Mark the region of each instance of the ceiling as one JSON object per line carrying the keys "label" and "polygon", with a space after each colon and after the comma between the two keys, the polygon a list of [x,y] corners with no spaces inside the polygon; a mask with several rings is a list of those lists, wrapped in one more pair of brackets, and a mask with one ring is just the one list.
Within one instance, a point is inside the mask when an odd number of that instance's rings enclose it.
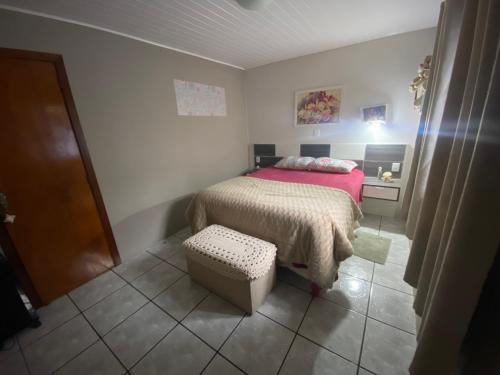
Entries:
{"label": "ceiling", "polygon": [[240,8],[234,0],[0,0],[0,8],[20,10],[94,27],[202,57],[243,69],[250,68],[278,61],[397,34],[437,26],[440,0],[276,0],[262,10],[251,11]]}

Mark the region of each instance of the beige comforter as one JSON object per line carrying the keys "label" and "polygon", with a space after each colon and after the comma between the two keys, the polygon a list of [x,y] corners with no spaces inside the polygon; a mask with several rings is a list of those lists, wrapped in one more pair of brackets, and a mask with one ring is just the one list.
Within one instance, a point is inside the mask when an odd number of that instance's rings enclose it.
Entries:
{"label": "beige comforter", "polygon": [[278,260],[288,265],[298,263],[307,265],[307,277],[321,287],[329,288],[333,285],[340,262],[353,254],[351,241],[354,237],[354,227],[362,216],[360,209],[349,194],[339,189],[305,184],[272,181],[249,177],[237,177],[214,185],[196,194],[187,210],[187,216],[192,228],[195,233],[212,224],[219,224],[275,244],[278,249]]}

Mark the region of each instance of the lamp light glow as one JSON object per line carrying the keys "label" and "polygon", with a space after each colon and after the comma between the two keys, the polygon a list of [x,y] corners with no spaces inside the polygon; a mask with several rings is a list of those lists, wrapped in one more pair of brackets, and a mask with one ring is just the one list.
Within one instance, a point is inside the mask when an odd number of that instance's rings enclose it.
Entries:
{"label": "lamp light glow", "polygon": [[274,0],[236,0],[239,5],[244,8],[248,10],[259,10],[264,8]]}

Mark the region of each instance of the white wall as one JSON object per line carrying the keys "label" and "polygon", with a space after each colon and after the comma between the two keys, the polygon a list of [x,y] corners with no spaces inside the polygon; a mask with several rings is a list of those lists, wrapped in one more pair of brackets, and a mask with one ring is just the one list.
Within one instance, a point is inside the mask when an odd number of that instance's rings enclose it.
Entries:
{"label": "white wall", "polygon": [[[413,95],[408,90],[409,83],[416,75],[418,66],[427,54],[432,54],[432,50],[436,29],[432,28],[398,35],[355,45],[275,63],[244,71],[244,84],[250,135],[250,143],[298,144],[303,143],[389,143],[414,144],[417,129],[418,115],[412,107]],[[332,126],[320,125],[320,136],[314,136],[311,128],[294,128],[294,92],[298,90],[328,86],[343,86],[341,110],[341,123]],[[375,131],[362,122],[360,116],[360,106],[384,103],[389,104],[390,116],[389,121],[380,131]]]}
{"label": "white wall", "polygon": [[[417,66],[432,49],[434,29],[415,32],[268,65],[243,72],[225,66],[100,31],[39,17],[0,10],[0,47],[25,49],[62,54],[64,59],[77,108],[101,190],[120,251],[124,259],[129,257],[185,224],[184,211],[190,194],[204,187],[236,175],[248,166],[248,144],[262,142],[348,142],[352,143],[385,142],[412,143],[415,136],[417,116],[412,107],[407,85],[415,75]],[[330,85],[344,85],[341,124],[321,130],[321,137],[312,137],[312,130],[293,128],[293,101],[295,90]],[[220,86],[226,89],[228,116],[221,118],[177,117],[173,85],[173,78],[189,80]],[[369,133],[358,120],[359,106],[386,101],[394,110],[392,123],[378,135]],[[244,94],[246,98],[248,121],[245,115]]]}
{"label": "white wall", "polygon": [[[248,167],[248,131],[244,109],[242,71],[198,58],[90,28],[25,14],[0,10],[0,47],[23,49],[62,54],[80,119],[100,187],[121,255],[127,258],[185,225],[184,210],[191,194],[205,187],[236,175]],[[177,116],[173,78],[216,85],[225,88],[227,104],[227,117],[205,117]]]}

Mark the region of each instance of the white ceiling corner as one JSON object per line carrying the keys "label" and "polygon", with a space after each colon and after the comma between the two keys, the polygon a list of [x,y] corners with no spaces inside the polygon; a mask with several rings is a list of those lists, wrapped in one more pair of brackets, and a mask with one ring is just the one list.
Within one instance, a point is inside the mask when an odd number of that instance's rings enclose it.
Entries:
{"label": "white ceiling corner", "polygon": [[235,0],[21,0],[0,0],[0,7],[43,16],[91,27],[193,55],[242,69],[252,68],[274,62],[397,34],[437,26],[440,0],[274,0],[264,9],[253,11],[246,10],[238,6]]}

